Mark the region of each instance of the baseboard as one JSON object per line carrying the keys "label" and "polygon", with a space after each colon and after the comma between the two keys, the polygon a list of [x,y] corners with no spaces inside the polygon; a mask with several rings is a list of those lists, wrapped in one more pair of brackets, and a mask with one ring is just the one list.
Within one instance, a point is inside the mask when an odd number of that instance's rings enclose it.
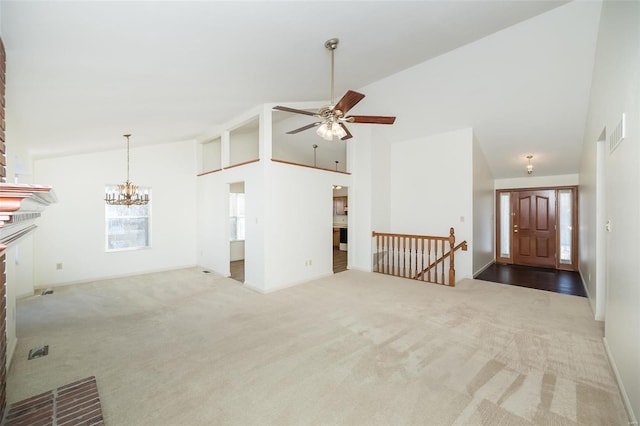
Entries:
{"label": "baseboard", "polygon": [[331,273],[326,273],[322,274],[303,280],[272,287],[266,290],[256,287],[247,282],[246,281],[244,285],[250,289],[263,294],[267,294],[271,293],[288,288],[307,283],[315,280],[324,278],[332,276],[334,272],[329,272]]}
{"label": "baseboard", "polygon": [[251,290],[261,294],[266,294],[266,292],[262,289],[257,287],[246,281],[243,284],[243,286]]}
{"label": "baseboard", "polygon": [[596,316],[596,307],[595,307],[593,298],[592,298],[585,280],[581,270],[579,269],[578,268],[578,272],[580,276],[583,287],[587,295],[587,299],[588,299],[591,310],[595,320],[600,321],[604,321],[604,318],[601,316]]}
{"label": "baseboard", "polygon": [[492,260],[489,262],[477,271],[473,273],[473,277],[471,278],[475,278],[476,277],[483,272],[488,268],[495,263],[495,260]]}
{"label": "baseboard", "polygon": [[638,422],[633,411],[629,398],[627,394],[616,364],[607,341],[606,337],[603,337],[603,342],[608,359],[611,367],[614,373],[615,378],[622,397],[623,402],[629,418],[629,426],[638,426]]}
{"label": "baseboard", "polygon": [[195,264],[178,266],[167,268],[162,268],[142,271],[120,274],[111,275],[64,282],[60,283],[50,283],[42,286],[34,287],[34,294],[39,294],[43,289],[62,287],[73,285],[82,284],[107,280],[123,278],[136,276],[149,274],[165,272],[183,269],[194,268],[196,267],[201,268],[201,266]]}

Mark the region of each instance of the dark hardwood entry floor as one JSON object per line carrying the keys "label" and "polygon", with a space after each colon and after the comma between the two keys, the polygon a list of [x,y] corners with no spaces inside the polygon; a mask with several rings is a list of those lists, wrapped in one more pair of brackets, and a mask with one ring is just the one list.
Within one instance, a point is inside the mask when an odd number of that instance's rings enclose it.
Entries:
{"label": "dark hardwood entry floor", "polygon": [[476,279],[543,290],[566,294],[587,297],[579,272],[561,271],[553,269],[515,265],[506,265],[494,263],[478,275]]}

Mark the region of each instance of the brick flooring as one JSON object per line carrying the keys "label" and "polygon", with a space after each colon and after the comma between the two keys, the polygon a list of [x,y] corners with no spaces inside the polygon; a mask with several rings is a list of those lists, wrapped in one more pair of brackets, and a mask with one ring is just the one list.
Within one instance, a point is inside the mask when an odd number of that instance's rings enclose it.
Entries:
{"label": "brick flooring", "polygon": [[92,376],[58,388],[15,403],[9,407],[5,425],[10,426],[61,426],[80,425],[103,426],[104,424],[99,396],[95,377]]}

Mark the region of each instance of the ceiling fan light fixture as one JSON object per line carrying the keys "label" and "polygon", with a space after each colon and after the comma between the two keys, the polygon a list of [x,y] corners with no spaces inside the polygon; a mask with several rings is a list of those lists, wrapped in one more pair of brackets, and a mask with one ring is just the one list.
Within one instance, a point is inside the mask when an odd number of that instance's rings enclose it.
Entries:
{"label": "ceiling fan light fixture", "polygon": [[348,134],[340,124],[330,120],[328,120],[321,124],[316,131],[319,136],[328,141],[334,140],[334,137],[341,139]]}
{"label": "ceiling fan light fixture", "polygon": [[346,127],[345,123],[391,124],[395,123],[395,117],[387,116],[370,116],[366,115],[348,116],[348,111],[363,99],[365,95],[351,90],[347,91],[336,104],[334,96],[334,52],[338,45],[339,41],[336,37],[325,41],[325,48],[330,51],[331,57],[331,98],[330,105],[322,108],[317,112],[313,112],[277,105],[272,108],[276,110],[317,117],[321,120],[293,130],[285,133],[290,134],[295,134],[317,126],[316,133],[325,140],[332,140],[334,136],[342,140],[352,139],[352,135]]}
{"label": "ceiling fan light fixture", "polygon": [[332,131],[330,127],[330,123],[329,123],[324,122],[316,131],[316,133],[321,137],[326,140],[332,140],[333,136]]}

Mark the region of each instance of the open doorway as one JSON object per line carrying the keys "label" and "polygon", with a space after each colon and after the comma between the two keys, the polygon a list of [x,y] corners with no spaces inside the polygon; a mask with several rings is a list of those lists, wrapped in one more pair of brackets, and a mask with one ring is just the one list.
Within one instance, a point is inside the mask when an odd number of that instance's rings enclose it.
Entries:
{"label": "open doorway", "polygon": [[229,197],[230,245],[230,277],[244,284],[245,274],[245,187],[244,182],[236,182],[229,185]]}
{"label": "open doorway", "polygon": [[332,239],[333,261],[333,272],[336,273],[347,270],[348,232],[348,188],[338,185],[333,185],[333,216]]}

